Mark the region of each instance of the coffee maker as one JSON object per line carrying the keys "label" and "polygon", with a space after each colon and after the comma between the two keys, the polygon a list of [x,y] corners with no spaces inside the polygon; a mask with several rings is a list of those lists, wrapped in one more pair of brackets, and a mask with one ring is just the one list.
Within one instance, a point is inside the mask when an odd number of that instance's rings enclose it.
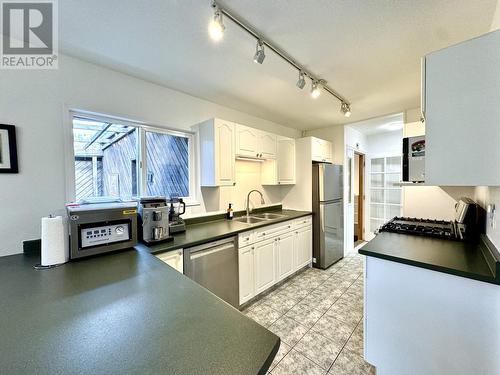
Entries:
{"label": "coffee maker", "polygon": [[152,244],[174,239],[169,234],[169,209],[166,198],[160,197],[146,197],[139,200],[138,210],[139,212],[139,236],[140,240],[147,244]]}
{"label": "coffee maker", "polygon": [[170,203],[169,216],[169,228],[171,234],[183,232],[186,230],[185,224],[184,220],[179,216],[184,214],[186,206],[182,198],[179,198],[178,195],[171,195],[169,202]]}

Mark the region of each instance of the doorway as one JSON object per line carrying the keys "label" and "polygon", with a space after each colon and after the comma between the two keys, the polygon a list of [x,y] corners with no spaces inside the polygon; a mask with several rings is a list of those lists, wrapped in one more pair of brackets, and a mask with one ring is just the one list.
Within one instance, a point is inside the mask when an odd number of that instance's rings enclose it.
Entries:
{"label": "doorway", "polygon": [[364,178],[365,174],[365,155],[358,152],[354,152],[353,191],[354,199],[354,245],[355,249],[359,245],[364,242],[364,220],[365,184]]}

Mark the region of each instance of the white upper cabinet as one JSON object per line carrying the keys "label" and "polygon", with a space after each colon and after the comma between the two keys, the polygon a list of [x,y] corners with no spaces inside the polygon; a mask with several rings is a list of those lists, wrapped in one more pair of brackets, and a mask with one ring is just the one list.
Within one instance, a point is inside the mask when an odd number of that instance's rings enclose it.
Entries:
{"label": "white upper cabinet", "polygon": [[277,154],[276,159],[267,160],[262,164],[261,173],[261,183],[264,185],[286,185],[295,184],[296,173],[295,144],[295,140],[290,138],[282,137],[277,137]]}
{"label": "white upper cabinet", "polygon": [[236,156],[258,159],[275,159],[277,154],[277,135],[265,132],[246,126],[237,124],[235,128],[236,136]]}
{"label": "white upper cabinet", "polygon": [[204,122],[196,126],[199,132],[201,186],[223,186],[234,185],[235,167],[235,124],[230,122],[218,119],[213,119]]}
{"label": "white upper cabinet", "polygon": [[333,146],[331,142],[321,139],[314,137],[310,137],[311,141],[312,160],[320,162],[333,162]]}
{"label": "white upper cabinet", "polygon": [[278,140],[277,167],[278,173],[278,184],[295,184],[296,180],[296,163],[295,144],[295,140],[288,138],[280,137]]}
{"label": "white upper cabinet", "polygon": [[500,30],[432,53],[426,56],[423,62],[422,91],[422,108],[426,121],[426,183],[433,185],[472,186],[500,186],[499,160],[500,156]]}
{"label": "white upper cabinet", "polygon": [[277,135],[271,133],[263,132],[261,134],[261,157],[265,159],[275,159],[277,156],[277,149],[278,145],[277,140],[278,139]]}
{"label": "white upper cabinet", "polygon": [[236,130],[236,155],[245,157],[254,158],[261,158],[261,152],[262,154],[261,145],[261,131],[256,129],[241,125],[237,124],[235,128]]}

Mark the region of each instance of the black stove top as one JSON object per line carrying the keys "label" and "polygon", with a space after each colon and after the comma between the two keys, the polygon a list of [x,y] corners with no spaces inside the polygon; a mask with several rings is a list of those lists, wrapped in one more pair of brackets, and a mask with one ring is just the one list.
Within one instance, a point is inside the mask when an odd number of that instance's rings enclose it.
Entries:
{"label": "black stove top", "polygon": [[453,223],[449,221],[400,217],[395,217],[380,228],[379,232],[388,232],[419,235],[433,237],[449,239],[458,239]]}

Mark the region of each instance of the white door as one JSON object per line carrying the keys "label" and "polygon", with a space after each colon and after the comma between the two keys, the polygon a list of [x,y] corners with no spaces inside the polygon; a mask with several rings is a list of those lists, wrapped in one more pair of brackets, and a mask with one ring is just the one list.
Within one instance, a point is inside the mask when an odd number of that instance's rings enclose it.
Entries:
{"label": "white door", "polygon": [[291,275],[294,271],[294,232],[290,232],[280,236],[278,240],[276,249],[277,261],[277,281],[281,280]]}
{"label": "white door", "polygon": [[260,143],[261,145],[261,133],[259,130],[244,126],[240,125],[236,125],[236,154],[240,156],[251,157],[256,158],[260,156],[261,150]]}
{"label": "white door", "polygon": [[227,122],[217,122],[215,132],[216,130],[216,142],[215,147],[217,147],[216,156],[216,164],[218,168],[218,174],[217,172],[218,182],[217,180],[218,186],[233,185],[234,181],[235,158],[234,149],[234,124]]}
{"label": "white door", "polygon": [[294,250],[296,259],[295,262],[295,270],[299,269],[309,264],[312,260],[312,229],[311,225],[306,227],[300,228],[295,232],[294,243]]}
{"label": "white door", "polygon": [[256,244],[254,251],[254,264],[255,286],[255,294],[258,294],[267,289],[275,283],[275,258],[274,254],[276,241],[273,237],[272,239],[266,240]]}
{"label": "white door", "polygon": [[346,150],[344,184],[345,188],[344,190],[345,200],[344,231],[345,235],[344,244],[344,255],[348,252],[352,252],[354,248],[354,149],[348,147]]}
{"label": "white door", "polygon": [[296,169],[295,158],[295,140],[291,139],[282,139],[278,141],[278,184],[294,184],[295,182]]}
{"label": "white door", "polygon": [[255,295],[254,290],[254,246],[250,245],[243,248],[239,249],[239,258],[238,262],[239,270],[239,303],[242,304],[249,300]]}
{"label": "white door", "polygon": [[269,133],[265,133],[263,132],[261,136],[261,148],[262,158],[269,159],[275,159],[277,154],[277,136],[274,134]]}
{"label": "white door", "polygon": [[162,261],[178,271],[178,272],[183,273],[183,249],[178,249],[180,250],[176,250],[158,254],[158,255],[155,256]]}

